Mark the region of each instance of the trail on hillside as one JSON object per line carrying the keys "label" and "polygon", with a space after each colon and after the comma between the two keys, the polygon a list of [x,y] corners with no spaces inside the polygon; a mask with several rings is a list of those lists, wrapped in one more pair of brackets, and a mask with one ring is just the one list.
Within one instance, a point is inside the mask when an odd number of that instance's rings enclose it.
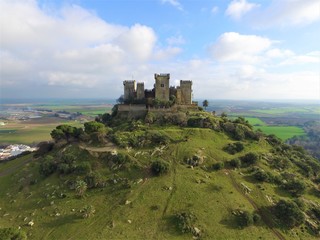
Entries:
{"label": "trail on hillside", "polygon": [[[166,202],[162,215],[163,217],[166,214],[168,207],[170,204],[170,202],[176,190],[176,173],[177,161],[176,156],[173,159],[173,169],[172,186],[171,185],[172,189],[173,190],[171,190]],[[174,154],[176,155],[177,155],[178,154]]]}
{"label": "trail on hillside", "polygon": [[[18,164],[6,169],[1,172],[0,173],[0,177],[6,176],[12,173],[21,167],[25,165],[33,160],[31,156],[30,158],[29,158],[22,162]],[[15,160],[10,160],[13,161]]]}
{"label": "trail on hillside", "polygon": [[248,195],[243,192],[240,186],[236,181],[234,177],[231,172],[232,171],[226,170],[225,171],[225,172],[230,178],[232,184],[235,189],[250,203],[259,214],[260,215],[262,220],[276,237],[281,240],[285,240],[285,237],[277,230],[273,227],[272,221],[264,212],[260,210],[258,206]]}

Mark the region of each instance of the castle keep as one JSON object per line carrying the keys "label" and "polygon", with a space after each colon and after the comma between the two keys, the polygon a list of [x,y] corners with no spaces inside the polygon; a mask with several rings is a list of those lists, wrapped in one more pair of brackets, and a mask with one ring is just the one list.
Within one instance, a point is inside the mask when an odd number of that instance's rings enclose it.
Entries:
{"label": "castle keep", "polygon": [[157,72],[154,76],[155,80],[154,88],[152,90],[144,89],[144,83],[138,82],[137,84],[135,80],[127,80],[123,82],[124,88],[124,95],[123,95],[125,103],[141,103],[139,104],[145,103],[149,106],[152,101],[157,100],[163,102],[167,102],[174,100],[175,104],[182,105],[192,105],[192,81],[188,80],[180,80],[180,86],[175,87],[170,85],[170,74],[166,73],[157,74]]}

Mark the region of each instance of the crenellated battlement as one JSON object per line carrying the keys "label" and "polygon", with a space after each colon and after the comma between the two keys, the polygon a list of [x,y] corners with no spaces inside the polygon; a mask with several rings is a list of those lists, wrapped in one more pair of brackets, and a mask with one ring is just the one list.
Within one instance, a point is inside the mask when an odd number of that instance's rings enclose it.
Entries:
{"label": "crenellated battlement", "polygon": [[145,102],[147,105],[155,99],[163,102],[167,102],[171,99],[171,95],[175,97],[175,104],[182,105],[192,105],[192,80],[180,80],[180,86],[170,86],[170,73],[155,73],[154,76],[155,81],[154,88],[150,90],[144,88],[144,82],[137,82],[134,80],[127,80],[123,81],[124,89],[124,101],[132,103],[132,104]]}

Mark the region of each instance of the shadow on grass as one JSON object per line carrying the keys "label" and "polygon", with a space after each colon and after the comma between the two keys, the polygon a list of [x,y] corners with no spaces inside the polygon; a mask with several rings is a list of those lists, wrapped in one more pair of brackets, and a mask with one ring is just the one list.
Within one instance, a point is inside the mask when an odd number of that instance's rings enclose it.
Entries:
{"label": "shadow on grass", "polygon": [[75,214],[71,214],[67,215],[61,216],[55,218],[51,221],[43,224],[45,227],[52,228],[58,227],[63,225],[73,223],[77,223],[79,221],[84,220],[86,220],[81,217]]}
{"label": "shadow on grass", "polygon": [[171,216],[166,216],[162,218],[163,222],[162,226],[160,227],[161,231],[177,237],[185,233],[183,233],[179,230],[176,217],[173,215],[169,215]]}
{"label": "shadow on grass", "polygon": [[229,229],[241,229],[241,228],[238,224],[236,217],[232,215],[229,215],[223,218],[223,219],[219,221],[219,225],[220,224],[224,226]]}

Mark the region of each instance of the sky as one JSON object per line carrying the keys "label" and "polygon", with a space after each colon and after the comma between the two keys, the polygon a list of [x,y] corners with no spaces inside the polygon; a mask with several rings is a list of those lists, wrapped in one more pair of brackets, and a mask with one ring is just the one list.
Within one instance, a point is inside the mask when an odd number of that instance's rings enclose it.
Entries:
{"label": "sky", "polygon": [[0,99],[11,98],[98,98],[114,99],[123,94],[123,80],[132,80],[145,82],[145,87],[151,89],[154,83],[154,73],[171,73],[170,85],[178,85],[180,80],[193,80],[193,98],[254,100],[281,99],[307,99],[320,100],[320,0],[314,0],[85,0],[0,0]]}

